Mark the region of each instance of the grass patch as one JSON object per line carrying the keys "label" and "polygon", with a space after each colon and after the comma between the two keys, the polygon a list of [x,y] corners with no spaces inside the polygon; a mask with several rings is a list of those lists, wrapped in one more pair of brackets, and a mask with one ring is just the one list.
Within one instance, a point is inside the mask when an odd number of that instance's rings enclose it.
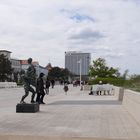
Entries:
{"label": "grass patch", "polygon": [[127,85],[128,84],[124,84],[124,88],[125,88],[135,91],[140,92],[140,82],[137,82],[131,81],[131,84]]}

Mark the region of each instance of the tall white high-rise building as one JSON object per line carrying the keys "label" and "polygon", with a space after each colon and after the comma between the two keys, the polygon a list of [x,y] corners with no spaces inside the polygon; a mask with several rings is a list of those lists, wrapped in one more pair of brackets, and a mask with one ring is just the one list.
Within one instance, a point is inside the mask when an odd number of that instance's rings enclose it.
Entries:
{"label": "tall white high-rise building", "polygon": [[76,75],[80,75],[80,64],[81,66],[81,75],[86,75],[84,76],[88,75],[91,58],[91,54],[90,53],[86,53],[73,51],[68,51],[70,52],[65,52],[65,68],[67,68],[72,74]]}

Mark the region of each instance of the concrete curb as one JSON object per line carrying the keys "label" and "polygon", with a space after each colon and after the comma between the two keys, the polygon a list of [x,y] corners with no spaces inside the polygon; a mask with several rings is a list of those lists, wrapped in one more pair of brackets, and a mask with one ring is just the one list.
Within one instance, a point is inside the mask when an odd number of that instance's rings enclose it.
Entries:
{"label": "concrete curb", "polygon": [[[40,136],[31,136],[17,135],[0,135],[0,140],[130,140],[128,139],[117,139],[119,138],[115,139],[101,138],[96,138],[82,137],[54,137]],[[133,140],[137,140],[135,139],[130,139]]]}

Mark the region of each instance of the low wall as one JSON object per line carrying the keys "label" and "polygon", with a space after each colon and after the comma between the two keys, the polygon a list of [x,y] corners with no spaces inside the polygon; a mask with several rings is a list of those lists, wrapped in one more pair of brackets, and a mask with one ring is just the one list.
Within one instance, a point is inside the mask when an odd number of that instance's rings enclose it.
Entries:
{"label": "low wall", "polygon": [[124,107],[125,107],[130,114],[134,117],[136,121],[140,124],[140,93],[139,92],[135,92],[130,90],[125,90],[124,93],[123,103],[122,101]]}
{"label": "low wall", "polygon": [[[52,137],[54,136],[38,136],[34,135],[34,136],[29,135],[31,136],[23,135],[0,135],[0,140],[127,140],[125,139],[117,139],[105,138],[101,138],[87,137],[76,137],[76,136],[74,137],[70,136],[72,137],[60,136],[54,137],[56,136]],[[134,139],[129,139],[132,140]]]}
{"label": "low wall", "polygon": [[0,82],[0,88],[10,88],[17,87],[17,86],[16,82]]}
{"label": "low wall", "polygon": [[[120,87],[115,87],[115,94],[116,94],[119,101],[122,101],[122,104],[123,106],[136,121],[136,122],[140,124],[140,92],[136,92],[131,90],[125,89],[124,92],[124,94],[122,88]],[[122,100],[119,100],[120,99]]]}

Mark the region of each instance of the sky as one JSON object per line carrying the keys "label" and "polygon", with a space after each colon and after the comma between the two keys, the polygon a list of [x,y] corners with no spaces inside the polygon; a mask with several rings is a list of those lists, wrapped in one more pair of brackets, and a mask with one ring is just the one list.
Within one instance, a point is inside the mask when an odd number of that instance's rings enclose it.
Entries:
{"label": "sky", "polygon": [[105,59],[108,66],[119,68],[119,70],[122,74],[127,68],[129,70],[129,74],[140,74],[140,54],[139,56],[140,48],[140,0],[0,0],[0,50],[8,50],[12,52],[11,57],[21,59],[27,59],[31,57],[36,61],[38,61],[41,66],[46,66],[50,62],[54,66],[64,67],[65,59],[64,52],[69,51],[78,51],[87,52],[91,53],[91,61],[92,61],[100,57]]}

